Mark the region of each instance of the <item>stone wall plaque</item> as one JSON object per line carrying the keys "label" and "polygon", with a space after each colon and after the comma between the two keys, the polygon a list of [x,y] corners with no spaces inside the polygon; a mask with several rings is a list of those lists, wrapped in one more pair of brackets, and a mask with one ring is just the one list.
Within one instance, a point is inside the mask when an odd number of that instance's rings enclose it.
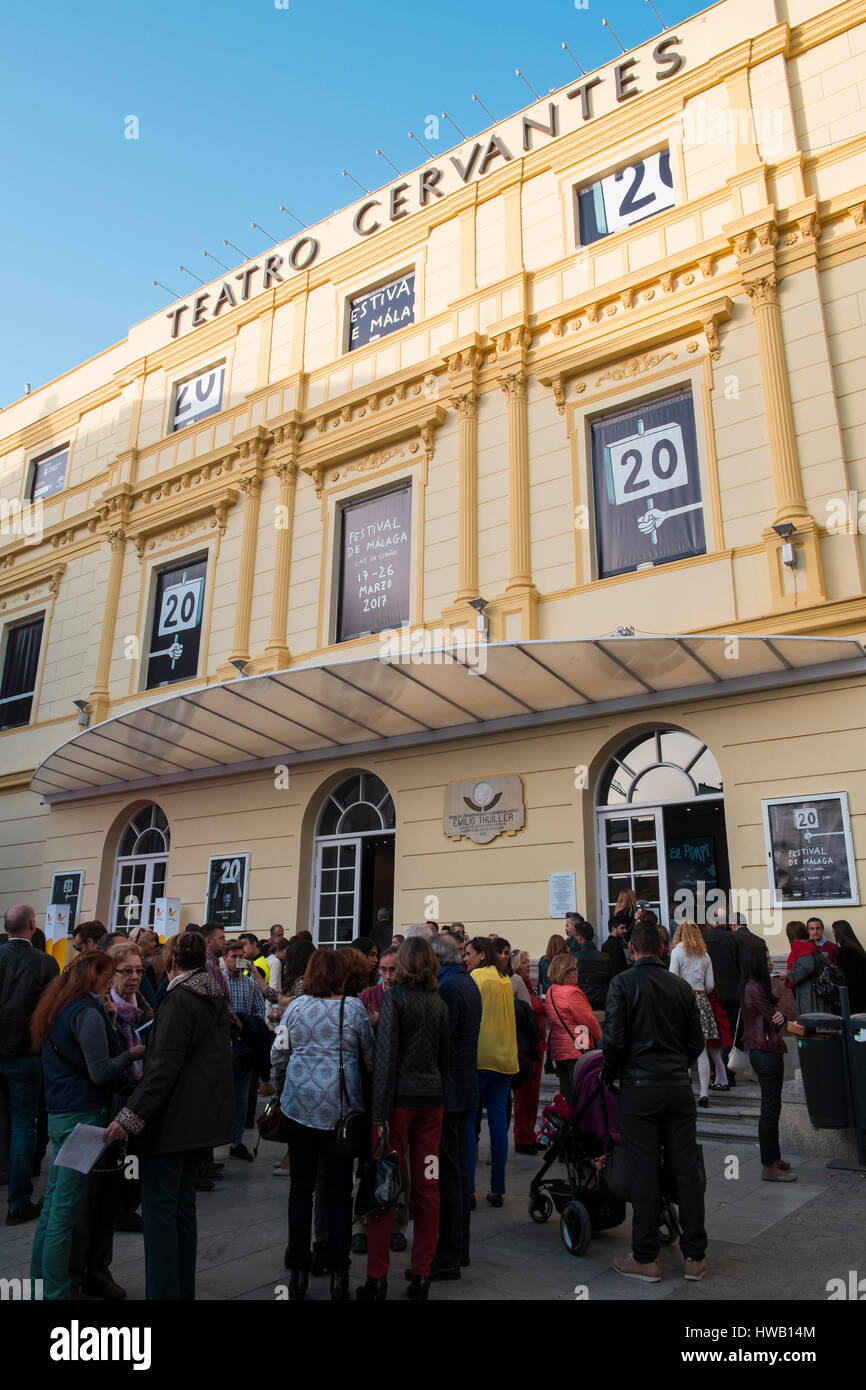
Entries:
{"label": "stone wall plaque", "polygon": [[513,834],[525,827],[524,787],[520,775],[510,775],[449,783],[445,793],[444,832],[450,839],[469,838],[478,844],[486,844],[502,834]]}

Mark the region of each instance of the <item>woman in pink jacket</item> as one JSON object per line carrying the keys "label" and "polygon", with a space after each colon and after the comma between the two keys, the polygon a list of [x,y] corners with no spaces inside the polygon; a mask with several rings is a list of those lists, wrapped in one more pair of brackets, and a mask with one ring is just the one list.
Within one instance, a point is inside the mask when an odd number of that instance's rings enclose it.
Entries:
{"label": "woman in pink jacket", "polygon": [[573,1071],[578,1057],[601,1040],[601,1028],[584,993],[578,986],[578,964],[567,952],[558,955],[550,962],[548,974],[549,987],[543,1003],[550,1028],[548,1043],[551,1056],[555,1064],[561,1093],[570,1106],[573,1093]]}

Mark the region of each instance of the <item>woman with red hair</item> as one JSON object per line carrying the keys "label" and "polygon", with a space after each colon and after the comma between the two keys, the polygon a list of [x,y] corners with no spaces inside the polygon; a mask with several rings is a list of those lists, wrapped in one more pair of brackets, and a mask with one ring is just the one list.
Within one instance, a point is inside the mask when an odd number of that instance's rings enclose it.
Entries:
{"label": "woman with red hair", "polygon": [[114,1089],[131,1064],[145,1054],[142,1044],[126,1049],[106,1013],[103,1003],[115,974],[116,962],[104,952],[94,950],[75,959],[45,988],[31,1020],[31,1038],[35,1050],[41,1049],[49,1133],[53,1149],[48,1184],[32,1247],[30,1277],[43,1279],[43,1298],[53,1301],[69,1299],[69,1262],[74,1231],[81,1203],[98,1175],[56,1165],[57,1153],[78,1123],[105,1128]]}

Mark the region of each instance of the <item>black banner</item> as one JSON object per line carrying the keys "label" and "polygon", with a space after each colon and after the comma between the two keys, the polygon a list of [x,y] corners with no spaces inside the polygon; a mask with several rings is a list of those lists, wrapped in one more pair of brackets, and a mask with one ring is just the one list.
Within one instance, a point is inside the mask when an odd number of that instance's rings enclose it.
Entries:
{"label": "black banner", "polygon": [[198,674],[199,653],[204,591],[207,562],[201,558],[161,572],[157,580],[148,665],[147,686],[151,687],[192,678]]}
{"label": "black banner", "polygon": [[646,564],[655,565],[705,553],[706,548],[694,412],[690,390],[599,420],[592,424],[592,451],[598,569],[599,578],[615,575]]}
{"label": "black banner", "polygon": [[342,521],[338,641],[397,627],[409,621],[411,538],[411,488],[405,488],[347,505],[342,511]]}
{"label": "black banner", "polygon": [[244,928],[249,875],[250,854],[227,854],[210,858],[209,864],[208,890],[205,914],[205,921],[217,923],[226,930],[238,930]]}
{"label": "black banner", "polygon": [[413,323],[415,315],[415,271],[349,301],[349,350],[354,350]]}

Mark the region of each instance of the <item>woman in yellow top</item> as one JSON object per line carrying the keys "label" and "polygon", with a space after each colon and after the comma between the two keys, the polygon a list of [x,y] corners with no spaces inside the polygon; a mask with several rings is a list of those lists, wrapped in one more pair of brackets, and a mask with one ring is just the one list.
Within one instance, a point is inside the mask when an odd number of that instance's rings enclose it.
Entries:
{"label": "woman in yellow top", "polygon": [[508,1146],[507,1101],[513,1077],[518,1070],[517,1040],[514,995],[510,980],[498,964],[491,940],[476,936],[464,947],[464,964],[478,988],[482,999],[482,1016],[478,1047],[478,1107],[468,1122],[468,1168],[471,1197],[470,1206],[474,1209],[475,1167],[480,1111],[483,1106],[487,1112],[492,1156],[491,1187],[486,1199],[492,1206],[501,1207],[505,1190],[505,1170]]}

